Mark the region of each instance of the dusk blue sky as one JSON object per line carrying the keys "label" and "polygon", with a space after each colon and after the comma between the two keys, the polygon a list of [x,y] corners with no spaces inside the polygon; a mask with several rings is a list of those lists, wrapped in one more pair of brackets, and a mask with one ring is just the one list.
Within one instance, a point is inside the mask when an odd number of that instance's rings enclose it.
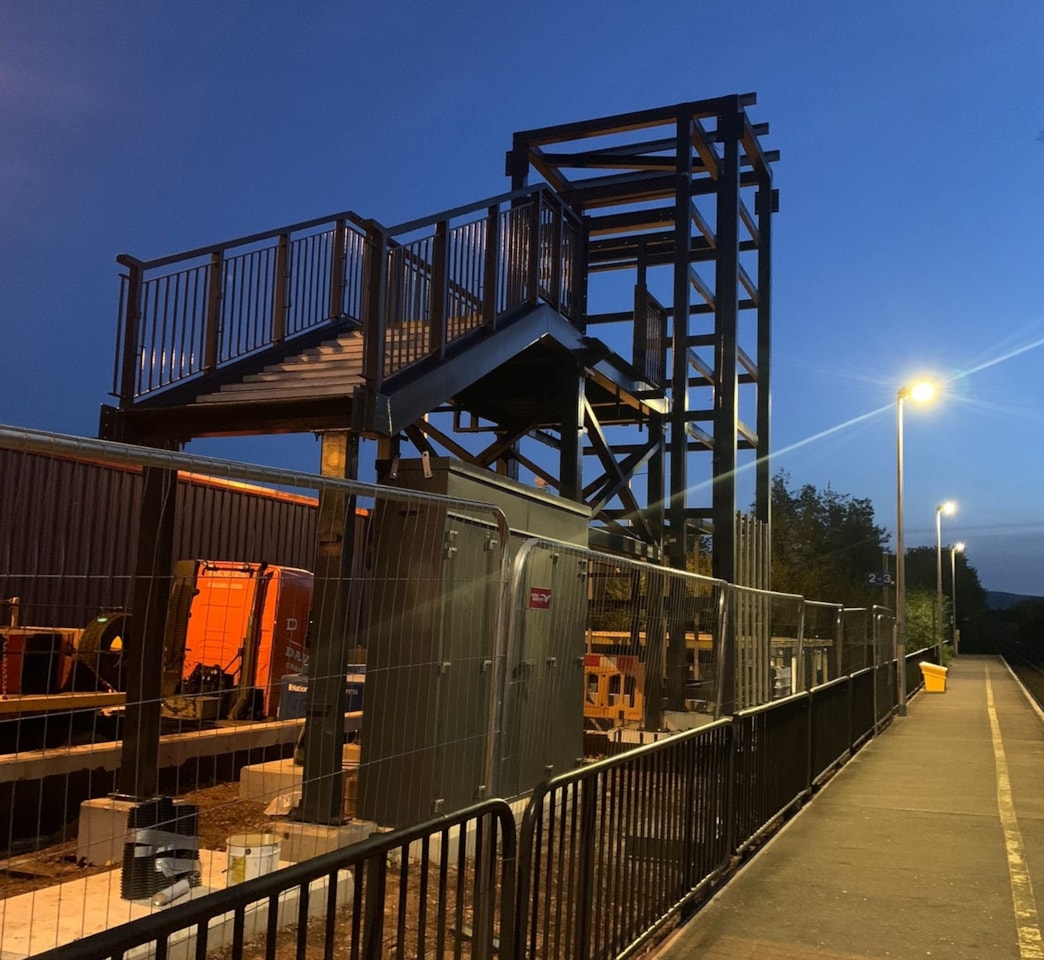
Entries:
{"label": "dusk blue sky", "polygon": [[[685,2],[420,2],[344,3],[0,0],[0,422],[92,437],[111,382],[117,305],[117,252],[151,258],[350,208],[391,225],[507,190],[502,161],[513,131],[730,93],[757,92],[751,119],[771,124],[764,144],[783,153],[774,170],[781,210],[774,224],[773,468],[788,470],[793,486],[807,482],[873,501],[880,524],[895,529],[895,390],[918,371],[950,377],[948,393],[934,408],[906,412],[906,544],[934,544],[935,504],[953,497],[961,511],[944,522],[944,542],[961,539],[986,588],[1044,595],[1044,84],[1044,5],[1038,0],[849,3],[749,0],[742,4]],[[191,444],[190,451],[315,470],[319,459],[313,437]]]}

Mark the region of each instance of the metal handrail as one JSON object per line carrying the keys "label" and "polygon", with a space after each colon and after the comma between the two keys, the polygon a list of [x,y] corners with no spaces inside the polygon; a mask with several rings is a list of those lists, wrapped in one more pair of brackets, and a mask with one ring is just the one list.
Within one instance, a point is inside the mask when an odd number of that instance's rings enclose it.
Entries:
{"label": "metal handrail", "polygon": [[556,193],[546,184],[538,184],[503,193],[478,201],[450,209],[434,215],[404,222],[384,229],[387,236],[396,236],[409,233],[472,213],[505,203],[536,196],[552,202],[570,216],[579,225],[581,221],[580,217],[566,205]]}
{"label": "metal handrail", "polygon": [[[484,818],[493,816],[499,825],[499,836],[502,852],[498,860],[502,866],[501,929],[501,957],[510,958],[516,851],[517,847],[515,823],[510,806],[504,800],[490,799],[457,812],[437,817],[415,826],[381,834],[211,893],[204,897],[176,904],[164,910],[34,955],[39,960],[97,960],[108,957],[120,957],[136,946],[152,943],[163,944],[174,934],[192,928],[196,928],[198,957],[206,955],[206,939],[209,920],[234,912],[237,925],[241,925],[243,913],[250,904],[267,901],[271,912],[282,893],[296,889],[305,893],[312,882],[326,878],[336,882],[338,872],[350,869],[366,867],[367,884],[372,870],[379,870],[389,854],[400,849],[406,858],[411,844],[474,822],[480,827]],[[375,959],[381,955],[380,939],[364,939],[362,956]],[[490,885],[476,876],[476,885],[483,883],[482,892],[488,894]],[[242,948],[242,926],[237,937]],[[377,923],[383,923],[383,913],[379,913]],[[165,957],[166,949],[156,954]]]}
{"label": "metal handrail", "polygon": [[[389,228],[349,210],[147,261],[122,253],[116,259],[122,267],[113,393],[124,410],[143,397],[188,381],[199,381],[248,357],[265,354],[303,335],[328,329],[333,337],[351,326],[361,329],[367,341],[361,373],[371,393],[377,393],[385,379],[432,356],[443,360],[447,344],[479,329],[495,328],[499,319],[525,304],[544,300],[574,323],[579,323],[577,279],[581,220],[546,184],[516,190]],[[450,222],[481,211],[485,216],[453,227]],[[426,235],[407,241],[404,235],[426,230]]]}
{"label": "metal handrail", "polygon": [[356,212],[349,210],[330,215],[311,219],[270,230],[243,236],[166,256],[147,260],[143,260],[126,253],[117,254],[116,260],[120,265],[139,267],[143,269],[153,269],[225,251],[237,247],[247,246],[284,235],[301,232],[315,227],[343,220],[354,224],[364,231],[375,222],[364,218]]}

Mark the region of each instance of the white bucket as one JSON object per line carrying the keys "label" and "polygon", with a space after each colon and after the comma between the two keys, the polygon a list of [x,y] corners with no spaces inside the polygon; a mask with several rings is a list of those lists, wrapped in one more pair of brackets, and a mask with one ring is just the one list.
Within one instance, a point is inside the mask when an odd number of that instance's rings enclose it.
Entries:
{"label": "white bucket", "polygon": [[280,839],[277,835],[269,833],[249,833],[230,836],[227,841],[227,886],[270,873],[277,868],[280,854]]}

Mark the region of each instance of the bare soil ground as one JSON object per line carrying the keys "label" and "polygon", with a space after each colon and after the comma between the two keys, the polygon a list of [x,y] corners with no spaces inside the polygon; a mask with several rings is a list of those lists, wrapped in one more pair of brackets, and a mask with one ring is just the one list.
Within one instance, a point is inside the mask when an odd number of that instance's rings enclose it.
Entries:
{"label": "bare soil ground", "polygon": [[[119,869],[119,865],[101,866],[80,865],[76,859],[76,840],[69,840],[0,861],[0,900],[113,869]],[[239,786],[234,783],[200,789],[184,795],[179,799],[198,805],[200,841],[201,848],[224,851],[227,837],[236,833],[257,832],[267,829],[271,821],[264,814],[264,804],[240,800],[238,796]]]}

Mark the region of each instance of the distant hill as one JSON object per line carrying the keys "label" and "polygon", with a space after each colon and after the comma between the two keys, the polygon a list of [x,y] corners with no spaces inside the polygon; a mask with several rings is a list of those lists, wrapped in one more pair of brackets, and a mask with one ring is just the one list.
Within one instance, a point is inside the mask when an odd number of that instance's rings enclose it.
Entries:
{"label": "distant hill", "polygon": [[999,591],[992,591],[985,591],[986,606],[988,610],[1007,610],[1012,608],[1023,602],[1036,600],[1037,601],[1044,600],[1044,597],[1027,595],[1022,595]]}

